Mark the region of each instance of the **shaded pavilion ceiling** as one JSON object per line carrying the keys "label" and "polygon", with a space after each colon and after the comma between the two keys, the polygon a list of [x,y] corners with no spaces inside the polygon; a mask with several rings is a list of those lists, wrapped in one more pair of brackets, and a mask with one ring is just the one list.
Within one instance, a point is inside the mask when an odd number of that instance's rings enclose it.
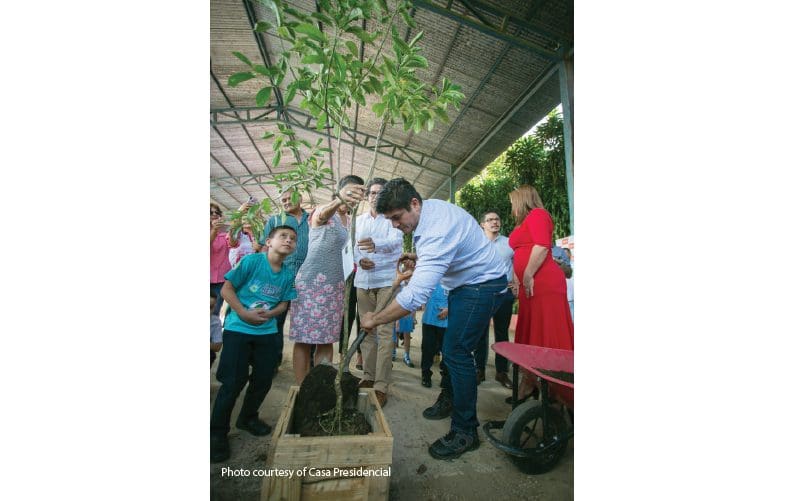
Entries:
{"label": "shaded pavilion ceiling", "polygon": [[[415,0],[412,15],[418,26],[413,29],[397,25],[408,41],[421,29],[425,33],[419,45],[430,66],[417,72],[423,81],[438,86],[444,76],[459,85],[465,97],[458,111],[449,109],[449,123],[437,123],[432,132],[403,131],[402,124],[388,127],[380,144],[374,177],[404,177],[413,183],[424,198],[446,199],[471,179],[561,102],[558,63],[573,52],[573,7],[572,0]],[[276,21],[271,11],[262,4],[245,0],[211,0],[210,149],[210,198],[225,209],[233,210],[250,198],[278,200],[277,188],[264,184],[274,173],[288,171],[293,158],[285,153],[278,167],[272,167],[272,142],[260,138],[268,131],[277,132],[277,121],[289,125],[299,137],[315,142],[321,136],[333,151],[326,160],[341,175],[353,173],[366,179],[380,123],[367,99],[367,107],[355,107],[351,118],[352,128],[345,130],[339,147],[327,131],[317,132],[310,124],[310,116],[295,103],[283,102],[289,76],[265,107],[256,107],[255,95],[265,82],[254,79],[230,88],[227,83],[229,75],[248,69],[232,53],[238,50],[255,63],[269,65],[276,60],[279,44],[274,29],[261,34],[252,30],[257,20]],[[314,0],[289,0],[295,9],[310,13],[315,11]],[[330,192],[320,188],[305,203],[317,203],[329,200]],[[375,51],[365,46],[365,58]]]}

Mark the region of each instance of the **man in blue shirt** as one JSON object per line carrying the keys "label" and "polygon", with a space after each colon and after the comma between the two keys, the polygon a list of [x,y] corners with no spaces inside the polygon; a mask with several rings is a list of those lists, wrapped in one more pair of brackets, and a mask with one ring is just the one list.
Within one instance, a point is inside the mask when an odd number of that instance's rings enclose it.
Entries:
{"label": "man in blue shirt", "polygon": [[[508,237],[500,235],[501,219],[496,212],[491,211],[482,214],[480,224],[486,237],[495,247],[507,267],[507,277],[509,288],[500,307],[492,318],[495,342],[508,341],[508,334],[515,296],[515,281],[513,267],[513,259],[514,253],[508,243]],[[483,333],[475,355],[478,372],[478,384],[485,379],[485,370],[488,357],[489,343],[489,327],[487,326]],[[508,376],[508,360],[501,355],[495,353],[495,380],[507,388],[511,389],[512,383]]]}
{"label": "man in blue shirt", "polygon": [[[288,226],[295,230],[297,236],[295,252],[287,257],[284,262],[294,277],[307,256],[309,233],[308,213],[300,207],[302,196],[298,193],[297,203],[292,202],[292,191],[287,191],[280,194],[280,200],[285,214],[271,216],[265,226],[264,235],[268,235],[271,230],[282,225]],[[282,361],[284,324],[289,312],[288,308],[277,317],[277,322],[279,346],[279,355],[278,362],[275,368],[276,373]],[[260,244],[264,244],[263,240]]]}
{"label": "man in blue shirt", "polygon": [[368,329],[391,322],[416,310],[427,301],[435,287],[440,283],[450,291],[448,298],[448,324],[443,343],[443,361],[450,373],[443,381],[442,391],[435,405],[425,411],[422,416],[431,419],[441,419],[452,414],[450,432],[429,446],[429,452],[435,459],[452,459],[479,446],[476,405],[477,399],[476,369],[473,354],[483,331],[500,305],[508,287],[505,265],[494,247],[485,237],[476,220],[464,210],[452,204],[439,200],[423,200],[416,189],[406,179],[398,178],[388,182],[378,196],[377,211],[405,234],[412,234],[417,258],[416,268],[408,284],[385,309],[378,313],[364,312],[361,326]]}
{"label": "man in blue shirt", "polygon": [[269,434],[272,428],[258,418],[258,410],[271,387],[272,380],[278,359],[278,331],[276,317],[286,310],[289,301],[296,297],[293,274],[284,263],[285,258],[295,251],[296,243],[296,232],[290,226],[279,226],[271,230],[266,241],[267,251],[248,255],[226,274],[221,293],[231,308],[225,319],[222,353],[217,371],[217,379],[222,385],[216,397],[211,417],[211,462],[225,461],[230,455],[227,436],[230,426],[230,419],[236,400],[245,385],[249,383],[236,424],[237,427],[258,436]]}

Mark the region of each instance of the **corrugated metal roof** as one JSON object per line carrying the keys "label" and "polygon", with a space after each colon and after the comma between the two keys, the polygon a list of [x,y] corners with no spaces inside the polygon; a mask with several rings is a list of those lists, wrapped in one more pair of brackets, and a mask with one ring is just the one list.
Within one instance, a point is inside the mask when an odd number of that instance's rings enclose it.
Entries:
{"label": "corrugated metal roof", "polygon": [[[417,74],[428,83],[439,84],[444,76],[459,85],[466,96],[459,111],[449,110],[450,123],[438,123],[432,132],[403,132],[402,125],[390,126],[386,131],[374,175],[387,178],[402,177],[410,179],[424,198],[448,198],[450,170],[455,172],[455,190],[460,188],[561,102],[556,61],[572,50],[572,0],[415,0],[413,15],[418,27],[410,32],[425,31],[420,46],[430,66]],[[272,142],[261,138],[265,131],[277,131],[278,112],[275,92],[266,108],[257,109],[254,96],[264,84],[253,79],[232,87],[227,85],[228,76],[247,69],[231,52],[240,51],[252,61],[269,65],[281,48],[274,32],[261,34],[254,32],[252,19],[274,21],[272,13],[262,5],[246,0],[211,0],[210,151],[210,197],[226,209],[235,209],[250,197],[278,199],[276,187],[262,183],[274,173],[288,170],[293,157],[285,154],[278,167],[272,168]],[[367,105],[351,116],[352,130],[337,148],[335,138],[330,139],[334,153],[325,159],[337,169],[336,158],[342,157],[341,174],[367,175],[373,151],[362,144],[373,145],[380,123]],[[314,142],[321,134],[328,141],[327,133],[304,129],[304,112],[291,102],[286,109],[296,135]],[[312,0],[289,0],[293,8],[310,13],[316,8]],[[312,194],[316,202],[329,200],[329,193],[321,189]],[[291,80],[288,76],[280,87],[283,93]],[[366,58],[376,49],[366,46]]]}

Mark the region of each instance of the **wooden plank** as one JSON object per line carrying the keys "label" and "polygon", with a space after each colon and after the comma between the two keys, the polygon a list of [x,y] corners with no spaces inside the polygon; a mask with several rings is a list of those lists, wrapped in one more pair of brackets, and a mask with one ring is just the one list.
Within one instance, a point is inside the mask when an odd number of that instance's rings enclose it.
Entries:
{"label": "wooden plank", "polygon": [[[267,461],[267,468],[300,469],[305,467],[323,470],[337,468],[346,469],[363,467],[364,469],[377,470],[390,468],[392,460],[393,439],[388,423],[383,414],[373,389],[360,390],[357,408],[364,413],[373,430],[370,434],[326,437],[301,437],[292,433],[291,425],[295,401],[299,391],[299,386],[292,386],[274,431]],[[262,481],[261,500],[336,500],[341,499],[364,500],[384,500],[388,498],[390,477],[365,476],[361,477],[350,477],[341,474],[334,477],[313,476],[308,475],[291,477],[267,477]]]}
{"label": "wooden plank", "polygon": [[338,466],[358,466],[366,464],[391,464],[393,439],[388,437],[362,435],[362,436],[328,437],[305,437],[294,439],[285,437],[281,438],[275,450],[274,467],[292,467],[313,466],[317,467]]}

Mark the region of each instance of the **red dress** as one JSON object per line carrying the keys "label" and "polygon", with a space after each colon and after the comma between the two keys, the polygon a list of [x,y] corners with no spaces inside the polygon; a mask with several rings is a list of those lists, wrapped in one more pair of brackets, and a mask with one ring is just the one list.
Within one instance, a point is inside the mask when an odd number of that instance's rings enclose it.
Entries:
{"label": "red dress", "polygon": [[[564,273],[552,257],[551,247],[553,227],[552,219],[546,209],[538,208],[531,211],[520,226],[516,227],[509,236],[509,245],[514,251],[514,271],[520,283],[518,319],[514,342],[551,348],[574,350],[574,329],[566,293],[566,279]],[[542,264],[534,275],[533,294],[530,298],[526,297],[522,284],[524,271],[528,263],[534,244],[547,248],[548,252]]]}

